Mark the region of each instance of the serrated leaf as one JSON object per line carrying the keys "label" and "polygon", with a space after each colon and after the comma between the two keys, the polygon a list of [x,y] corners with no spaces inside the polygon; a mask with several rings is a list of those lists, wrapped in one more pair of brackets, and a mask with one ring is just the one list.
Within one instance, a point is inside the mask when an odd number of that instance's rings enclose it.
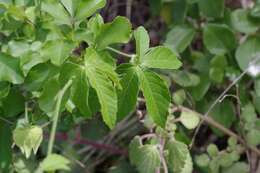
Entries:
{"label": "serrated leaf", "polygon": [[139,74],[140,78],[139,79],[141,83],[141,89],[144,95],[149,116],[150,116],[157,125],[164,127],[168,114],[168,110],[170,102],[170,96],[168,88],[166,84],[156,73],[149,71],[141,71],[140,69]]}
{"label": "serrated leaf", "polygon": [[41,128],[37,126],[32,126],[26,125],[28,126],[21,127],[17,127],[13,132],[13,138],[15,143],[25,155],[28,159],[31,154],[32,149],[35,155],[42,141],[43,137],[43,132]]}
{"label": "serrated leaf", "polygon": [[62,4],[57,1],[54,1],[50,2],[43,2],[41,6],[42,10],[50,15],[54,18],[54,22],[59,25],[65,24],[67,25],[71,25],[71,19],[69,15],[65,9]]}
{"label": "serrated leaf", "polygon": [[60,155],[56,154],[53,154],[49,155],[41,162],[40,167],[43,171],[49,171],[64,170],[69,171],[70,169],[68,165],[71,162],[68,159]]}
{"label": "serrated leaf", "polygon": [[166,39],[164,44],[168,47],[180,53],[184,51],[189,45],[193,39],[195,35],[195,30],[192,28],[188,26],[184,26],[181,25],[177,26],[176,26],[170,30],[167,34]]}
{"label": "serrated leaf", "polygon": [[127,18],[119,16],[120,17],[117,17],[110,23],[105,24],[102,26],[100,31],[96,39],[96,43],[99,49],[103,49],[107,47],[109,45],[119,43],[127,43],[129,40],[131,36],[131,24]]}
{"label": "serrated leaf", "polygon": [[117,68],[117,72],[120,74],[121,78],[120,82],[122,87],[122,89],[120,89],[117,91],[118,99],[118,111],[117,116],[118,120],[121,120],[132,111],[133,111],[135,107],[137,102],[137,98],[139,91],[139,83],[138,76],[136,70],[132,65],[128,64],[123,64]]}
{"label": "serrated leaf", "polygon": [[157,47],[151,48],[147,54],[140,59],[141,63],[141,65],[147,67],[151,68],[168,69],[176,69],[180,68],[182,64],[177,57],[177,54],[168,48],[167,47],[159,46]]}
{"label": "serrated leaf", "polygon": [[140,173],[152,173],[156,171],[160,166],[160,154],[158,149],[156,145],[141,145],[140,141],[140,137],[135,137],[132,141],[130,145],[130,157],[131,163],[135,165]]}
{"label": "serrated leaf", "polygon": [[167,152],[168,150],[168,156],[166,157],[170,170],[171,170],[175,173],[192,173],[193,167],[192,161],[191,158],[187,145],[183,143],[178,141],[171,140],[167,142],[165,148]]}
{"label": "serrated leaf", "polygon": [[0,81],[6,81],[10,82],[14,84],[19,84],[23,83],[24,79],[23,75],[20,69],[20,63],[19,59],[15,58],[12,57],[6,54],[0,52]]}
{"label": "serrated leaf", "polygon": [[[114,73],[111,69],[109,70],[108,66],[103,66],[107,67],[106,71],[102,71],[105,69],[99,69],[103,67],[102,66],[98,66],[101,65],[96,62],[100,62],[94,49],[90,48],[86,50],[85,59],[85,69],[86,75],[89,80],[90,84],[95,90],[97,94],[101,107],[101,111],[103,118],[104,122],[111,128],[113,128],[116,122],[117,108],[117,97],[116,90],[112,82],[110,77],[109,79],[109,74],[110,74]],[[109,73],[108,75],[107,73],[108,71]]]}
{"label": "serrated leaf", "polygon": [[105,6],[106,2],[106,0],[83,0],[79,2],[77,6],[77,9],[75,17],[78,20],[83,20],[92,15],[99,9],[103,8]]}
{"label": "serrated leaf", "polygon": [[138,27],[134,32],[134,36],[136,45],[136,50],[138,57],[140,57],[144,56],[146,52],[147,52],[149,48],[150,40],[148,33],[145,28],[141,26],[142,27]]}
{"label": "serrated leaf", "polygon": [[228,27],[224,25],[213,24],[209,24],[203,28],[203,41],[205,46],[210,52],[210,53],[219,55],[224,54],[232,50],[236,47],[236,39],[234,33]]}
{"label": "serrated leaf", "polygon": [[193,129],[198,125],[200,121],[198,120],[200,120],[196,112],[183,110],[181,113],[180,120],[183,125],[187,128],[189,129]]}
{"label": "serrated leaf", "polygon": [[53,41],[48,41],[43,48],[42,52],[41,53],[43,57],[48,57],[48,59],[50,59],[53,64],[59,66],[63,64],[65,60],[69,57],[71,52],[74,47],[74,45],[72,42],[63,40],[51,40]]}

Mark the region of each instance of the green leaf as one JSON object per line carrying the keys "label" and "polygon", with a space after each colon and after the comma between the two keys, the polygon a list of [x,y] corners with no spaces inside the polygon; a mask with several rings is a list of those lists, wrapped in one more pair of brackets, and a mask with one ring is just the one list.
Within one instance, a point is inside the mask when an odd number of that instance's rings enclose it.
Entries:
{"label": "green leaf", "polygon": [[46,172],[51,171],[62,170],[69,171],[70,169],[68,165],[71,162],[68,159],[60,155],[56,154],[53,154],[49,155],[41,162],[40,167],[43,171],[48,171]]}
{"label": "green leaf", "polygon": [[145,55],[145,54],[148,50],[149,49],[150,41],[149,35],[145,28],[141,26],[142,27],[138,27],[134,32],[134,36],[136,45],[136,49],[137,55],[139,58]]}
{"label": "green leaf", "polygon": [[105,72],[98,68],[98,65],[100,65],[95,63],[98,61],[96,61],[98,57],[96,55],[95,50],[94,50],[90,48],[86,50],[85,59],[85,69],[86,75],[89,80],[90,84],[95,90],[97,94],[101,107],[101,111],[103,118],[104,122],[111,128],[113,128],[116,122],[117,108],[117,104],[118,104],[117,100],[117,96],[115,87],[114,87],[112,82]]}
{"label": "green leaf", "polygon": [[10,83],[6,82],[0,82],[0,100],[8,95],[10,90]]}
{"label": "green leaf", "polygon": [[246,122],[253,122],[257,119],[257,115],[255,111],[255,109],[252,103],[249,103],[243,107],[242,108],[241,118]]}
{"label": "green leaf", "polygon": [[215,144],[211,144],[207,147],[207,151],[210,157],[216,157],[218,155],[219,151],[216,145]]}
{"label": "green leaf", "polygon": [[54,65],[47,63],[42,63],[44,64],[39,64],[33,67],[28,74],[25,79],[25,80],[24,84],[27,90],[32,91],[37,91],[43,88],[44,83],[48,80],[49,77],[51,77],[57,73],[57,69]]}
{"label": "green leaf", "polygon": [[214,18],[218,18],[223,17],[224,13],[224,9],[225,5],[224,4],[224,0],[198,0],[199,6],[200,11],[207,17]]}
{"label": "green leaf", "polygon": [[180,120],[183,125],[187,128],[189,129],[193,129],[198,125],[200,121],[198,120],[200,120],[196,112],[192,111],[183,110],[181,113]]}
{"label": "green leaf", "polygon": [[200,83],[200,77],[197,75],[186,71],[182,71],[178,70],[178,71],[171,73],[171,76],[174,81],[175,82],[179,85],[183,87],[187,87],[196,86]]}
{"label": "green leaf", "polygon": [[101,29],[96,39],[96,43],[99,49],[103,49],[107,47],[109,45],[119,43],[127,43],[129,40],[131,36],[131,24],[127,18],[118,16],[120,17],[116,17],[111,23],[104,24],[101,28]]}
{"label": "green leaf", "polygon": [[11,129],[9,125],[4,122],[0,121],[0,156],[0,170],[4,172],[2,173],[7,173],[11,171],[9,169],[12,162],[12,138]]}
{"label": "green leaf", "polygon": [[23,83],[24,80],[23,75],[20,69],[20,63],[19,59],[15,58],[12,57],[6,54],[0,52],[0,81],[6,81],[10,82],[14,84],[19,84]]}
{"label": "green leaf", "polygon": [[76,65],[69,63],[67,63],[62,67],[61,74],[60,78],[63,78],[63,75],[67,73],[69,73],[69,75],[65,77],[69,79],[61,79],[68,81],[68,80],[73,78],[73,82],[71,88],[71,96],[70,96],[72,101],[79,110],[81,114],[85,117],[89,118],[92,114],[91,110],[89,106],[89,101],[93,101],[94,100],[89,100],[89,92],[90,88],[89,83],[86,76],[84,69],[83,69]]}
{"label": "green leaf", "polygon": [[232,50],[236,47],[236,40],[235,35],[228,27],[224,25],[214,24],[209,24],[205,26],[203,30],[203,41],[205,46],[210,52],[210,53],[219,55],[224,54]]}
{"label": "green leaf", "polygon": [[255,146],[259,145],[260,143],[260,130],[256,129],[250,129],[248,133],[246,135],[246,140],[248,143],[249,144]]}
{"label": "green leaf", "polygon": [[180,68],[182,64],[177,57],[176,53],[169,49],[169,48],[161,46],[157,46],[159,47],[151,48],[150,50],[145,56],[141,57],[141,65],[147,67],[151,68],[168,69],[176,69]]}
{"label": "green leaf", "polygon": [[130,157],[131,163],[135,165],[140,173],[152,173],[156,171],[160,166],[160,154],[158,150],[156,145],[142,145],[140,142],[140,137],[135,137],[132,141],[130,145]]}
{"label": "green leaf", "polygon": [[14,117],[18,115],[20,113],[24,111],[24,105],[25,99],[18,89],[16,88],[12,88],[7,96],[2,100],[3,112],[4,116],[7,117]]}
{"label": "green leaf", "polygon": [[174,27],[167,33],[166,40],[164,44],[168,47],[180,53],[181,53],[189,46],[195,35],[195,30],[192,28],[188,26],[184,25],[180,25]]}
{"label": "green leaf", "polygon": [[185,90],[181,89],[179,90],[177,90],[177,91],[173,93],[173,97],[171,98],[173,98],[173,102],[177,105],[182,105],[185,101],[187,96],[186,95]]}
{"label": "green leaf", "polygon": [[168,110],[170,102],[170,96],[168,88],[166,84],[156,73],[149,71],[141,71],[140,69],[139,74],[140,78],[139,79],[141,83],[141,89],[144,95],[149,116],[150,116],[157,125],[164,127],[168,114]]}
{"label": "green leaf", "polygon": [[[61,86],[61,84],[59,81],[57,76],[55,76],[53,77],[48,79],[48,81],[46,81],[43,87],[43,90],[40,97],[39,97],[38,101],[40,109],[44,111],[47,115],[51,117],[53,112],[55,108],[56,103],[57,95],[60,90]],[[63,109],[64,109],[66,103],[69,95],[66,93],[62,99],[61,111]]]}
{"label": "green leaf", "polygon": [[227,168],[224,168],[222,172],[225,173],[249,173],[250,170],[249,165],[243,162],[238,162],[236,163],[235,163],[231,166]]}
{"label": "green leaf", "polygon": [[183,143],[178,141],[171,140],[167,142],[165,148],[167,152],[168,150],[168,154],[166,158],[170,169],[171,170],[176,173],[192,173],[193,167],[192,159],[191,158],[187,145]]}
{"label": "green leaf", "polygon": [[118,111],[117,116],[118,120],[121,120],[132,111],[135,109],[137,101],[137,97],[139,92],[139,83],[138,76],[136,70],[132,65],[128,64],[122,64],[124,65],[120,65],[117,69],[117,72],[120,74],[121,78],[120,82],[122,87],[123,88],[117,91],[118,99]]}
{"label": "green leaf", "polygon": [[191,88],[190,91],[193,98],[197,101],[201,100],[205,96],[208,91],[210,87],[211,83],[209,79],[208,74],[201,74],[199,80],[200,78],[199,84],[194,87]]}
{"label": "green leaf", "polygon": [[[232,102],[225,100],[224,101],[215,106],[211,112],[210,115],[213,119],[224,126],[224,127],[229,128],[230,128],[233,123],[236,119],[235,113],[234,111],[234,107],[232,103]],[[212,129],[217,135],[221,136],[224,134],[219,130],[217,129],[212,127]]]}
{"label": "green leaf", "polygon": [[250,34],[251,33],[255,33],[258,29],[258,24],[253,21],[249,16],[249,11],[246,9],[238,9],[234,11],[233,11],[231,15],[231,24],[234,29],[239,32]]}
{"label": "green leaf", "polygon": [[48,59],[50,59],[53,64],[58,66],[62,65],[65,61],[70,55],[72,51],[73,47],[74,49],[74,44],[71,42],[63,40],[51,40],[53,41],[48,41],[43,48],[42,52],[42,56],[44,57],[48,57]]}
{"label": "green leaf", "polygon": [[259,97],[260,97],[260,78],[258,78],[255,80],[254,89],[255,87],[256,96]]}
{"label": "green leaf", "polygon": [[103,8],[105,6],[106,2],[106,0],[82,0],[78,3],[77,8],[77,9],[75,17],[78,20],[83,20],[92,15],[99,9]]}
{"label": "green leaf", "polygon": [[71,25],[71,19],[69,15],[65,9],[62,4],[57,1],[53,1],[51,2],[43,2],[41,6],[42,10],[50,15],[54,18],[54,22],[59,25],[64,25],[62,24]]}
{"label": "green leaf", "polygon": [[195,162],[199,165],[197,166],[203,167],[207,167],[209,165],[210,159],[208,155],[206,154],[202,154],[200,155],[195,157]]}
{"label": "green leaf", "polygon": [[43,132],[41,128],[37,126],[33,126],[27,125],[23,127],[17,127],[13,132],[13,137],[15,144],[19,147],[23,154],[25,154],[26,158],[29,158],[31,154],[32,149],[35,155],[42,141],[43,137]]}
{"label": "green leaf", "polygon": [[245,41],[237,48],[236,53],[236,59],[240,68],[243,70],[245,70],[248,66],[251,61],[254,60],[255,56],[260,53],[260,38],[256,36],[252,36],[254,37],[248,37],[246,41]]}
{"label": "green leaf", "polygon": [[184,22],[184,20],[187,14],[188,9],[188,5],[187,0],[175,0],[173,1],[172,10],[172,19],[174,24],[183,24]]}

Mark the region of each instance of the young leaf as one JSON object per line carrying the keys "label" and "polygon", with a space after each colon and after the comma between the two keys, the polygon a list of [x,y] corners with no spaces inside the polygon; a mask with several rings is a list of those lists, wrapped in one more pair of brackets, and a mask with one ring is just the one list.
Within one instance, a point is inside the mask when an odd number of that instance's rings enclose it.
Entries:
{"label": "young leaf", "polygon": [[17,127],[13,132],[13,138],[15,143],[25,155],[28,159],[31,154],[32,149],[35,155],[42,141],[43,137],[43,132],[41,128],[37,126],[31,126],[27,125],[23,127]]}
{"label": "young leaf", "polygon": [[210,52],[210,53],[219,55],[224,54],[232,50],[236,47],[236,39],[234,33],[228,27],[224,25],[213,24],[209,24],[204,28],[203,33],[203,41],[205,46]]}
{"label": "young leaf", "polygon": [[199,120],[200,120],[198,116],[195,114],[197,114],[196,112],[183,110],[181,113],[180,120],[183,125],[187,128],[189,129],[193,129],[199,124]]}
{"label": "young leaf", "polygon": [[19,84],[23,83],[24,80],[23,75],[20,69],[20,63],[19,59],[15,58],[12,57],[6,54],[0,52],[0,81],[6,81],[10,82],[14,84]]}
{"label": "young leaf", "polygon": [[132,141],[130,145],[130,157],[131,163],[135,165],[140,173],[152,173],[156,171],[160,166],[160,155],[157,146],[153,145],[141,145],[140,142],[140,137],[135,137]]}
{"label": "young leaf", "polygon": [[92,15],[99,9],[104,7],[106,3],[106,0],[80,0],[82,1],[78,2],[77,9],[75,17],[78,20],[83,20]]}
{"label": "young leaf", "polygon": [[146,52],[147,52],[149,48],[150,40],[148,33],[145,28],[141,26],[142,27],[138,27],[134,32],[135,41],[136,45],[136,50],[138,57],[140,57],[144,56]]}
{"label": "young leaf", "polygon": [[117,43],[127,43],[129,40],[131,36],[131,24],[127,18],[118,16],[120,17],[116,17],[111,23],[104,24],[101,28],[100,32],[97,37],[96,39],[96,43],[99,49],[103,49],[107,47],[109,45]]}
{"label": "young leaf", "polygon": [[141,89],[144,95],[146,102],[148,113],[156,124],[162,127],[164,127],[168,114],[168,110],[170,102],[170,96],[169,91],[166,84],[156,73],[149,71],[141,71],[140,69],[139,74],[140,78],[139,79],[141,83]]}
{"label": "young leaf", "polygon": [[53,1],[51,2],[43,2],[41,6],[42,10],[45,12],[46,12],[54,18],[54,22],[59,25],[65,24],[67,25],[71,25],[71,19],[69,15],[61,3],[58,2],[60,1]]}
{"label": "young leaf", "polygon": [[167,33],[166,40],[164,44],[166,46],[180,53],[184,51],[189,45],[193,39],[195,35],[195,30],[192,28],[188,26],[182,25],[178,25],[180,26],[175,26],[172,30]]}
{"label": "young leaf", "polygon": [[117,91],[118,99],[118,111],[117,116],[118,120],[121,120],[133,110],[134,110],[135,106],[136,106],[137,98],[139,90],[139,85],[138,76],[136,70],[132,65],[128,64],[123,64],[118,67],[117,72],[120,74],[121,78],[120,82],[122,87],[122,89],[120,89]]}
{"label": "young leaf", "polygon": [[53,154],[49,155],[41,162],[40,167],[43,171],[51,171],[55,172],[57,170],[62,170],[69,171],[70,169],[68,165],[71,162],[68,159],[60,155],[56,154]]}
{"label": "young leaf", "polygon": [[141,65],[147,67],[151,68],[170,69],[179,69],[182,64],[178,59],[176,53],[175,53],[171,50],[168,48],[161,46],[157,46],[159,47],[151,48],[150,50],[145,56],[141,57]]}
{"label": "young leaf", "polygon": [[192,173],[193,167],[192,159],[191,158],[187,145],[184,144],[184,143],[177,141],[171,140],[167,142],[165,147],[166,151],[168,151],[167,161],[170,169],[171,170],[174,172],[179,173]]}

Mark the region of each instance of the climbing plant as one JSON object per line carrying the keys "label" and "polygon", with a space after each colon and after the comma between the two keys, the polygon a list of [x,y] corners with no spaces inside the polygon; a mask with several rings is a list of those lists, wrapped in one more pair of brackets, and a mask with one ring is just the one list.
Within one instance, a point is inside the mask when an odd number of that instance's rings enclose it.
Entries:
{"label": "climbing plant", "polygon": [[[190,173],[195,169],[204,172],[238,172],[245,173],[249,171],[249,165],[240,158],[245,153],[253,152],[260,156],[257,146],[260,142],[259,130],[259,80],[257,76],[259,72],[258,55],[260,48],[257,32],[259,28],[259,2],[255,2],[252,7],[233,10],[225,7],[224,0],[184,0],[162,1],[150,0],[151,13],[156,16],[161,10],[161,16],[166,22],[170,29],[164,42],[158,46],[151,46],[148,32],[143,26],[133,27],[127,17],[117,16],[111,21],[105,22],[99,12],[106,4],[106,0],[0,0],[0,172],[37,172],[73,171],[72,163],[79,161],[70,157],[76,155],[72,151],[64,155],[65,146],[61,149],[55,144],[59,138],[59,131],[76,137],[76,142],[69,141],[67,136],[62,138],[70,145],[77,143],[97,145],[79,138],[77,126],[84,122],[101,117],[103,122],[99,125],[93,124],[96,129],[115,129],[132,114],[141,114],[137,123],[142,122],[149,132],[132,137],[127,154],[130,161],[132,172],[149,173],[163,172],[182,173]],[[226,147],[220,149],[214,144],[208,145],[204,152],[192,152],[203,122],[210,126],[214,135],[220,137],[229,136]],[[121,51],[120,47],[130,43],[136,46],[131,54]],[[211,89],[221,90],[219,98],[211,93]],[[255,87],[249,93],[245,92],[253,83]],[[120,172],[119,167],[105,172]],[[98,130],[92,130],[93,136],[98,135]],[[235,93],[228,94],[233,88],[237,88]],[[141,105],[145,106],[141,112],[137,107]],[[242,85],[238,85],[241,79],[246,81]],[[102,147],[111,151],[112,147]],[[251,79],[250,86],[245,84]],[[122,168],[123,172],[130,171]],[[233,132],[232,125],[237,132]],[[101,143],[96,146],[102,148]],[[238,105],[236,111],[234,104]]]}

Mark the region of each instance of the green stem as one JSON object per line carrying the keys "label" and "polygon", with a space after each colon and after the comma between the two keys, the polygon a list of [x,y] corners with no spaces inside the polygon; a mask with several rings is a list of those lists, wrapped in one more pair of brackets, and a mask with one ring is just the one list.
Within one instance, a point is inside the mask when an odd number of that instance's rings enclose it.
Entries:
{"label": "green stem", "polygon": [[131,58],[136,57],[134,56],[136,55],[132,54],[133,55],[125,53],[111,47],[106,47],[106,49],[107,49],[118,54],[126,57]]}
{"label": "green stem", "polygon": [[55,139],[55,135],[58,122],[59,114],[60,114],[60,110],[62,99],[64,95],[67,90],[71,85],[72,84],[72,80],[69,80],[62,89],[63,90],[60,90],[58,94],[57,101],[53,116],[53,122],[50,136],[48,146],[48,150],[47,155],[50,155],[52,152]]}

